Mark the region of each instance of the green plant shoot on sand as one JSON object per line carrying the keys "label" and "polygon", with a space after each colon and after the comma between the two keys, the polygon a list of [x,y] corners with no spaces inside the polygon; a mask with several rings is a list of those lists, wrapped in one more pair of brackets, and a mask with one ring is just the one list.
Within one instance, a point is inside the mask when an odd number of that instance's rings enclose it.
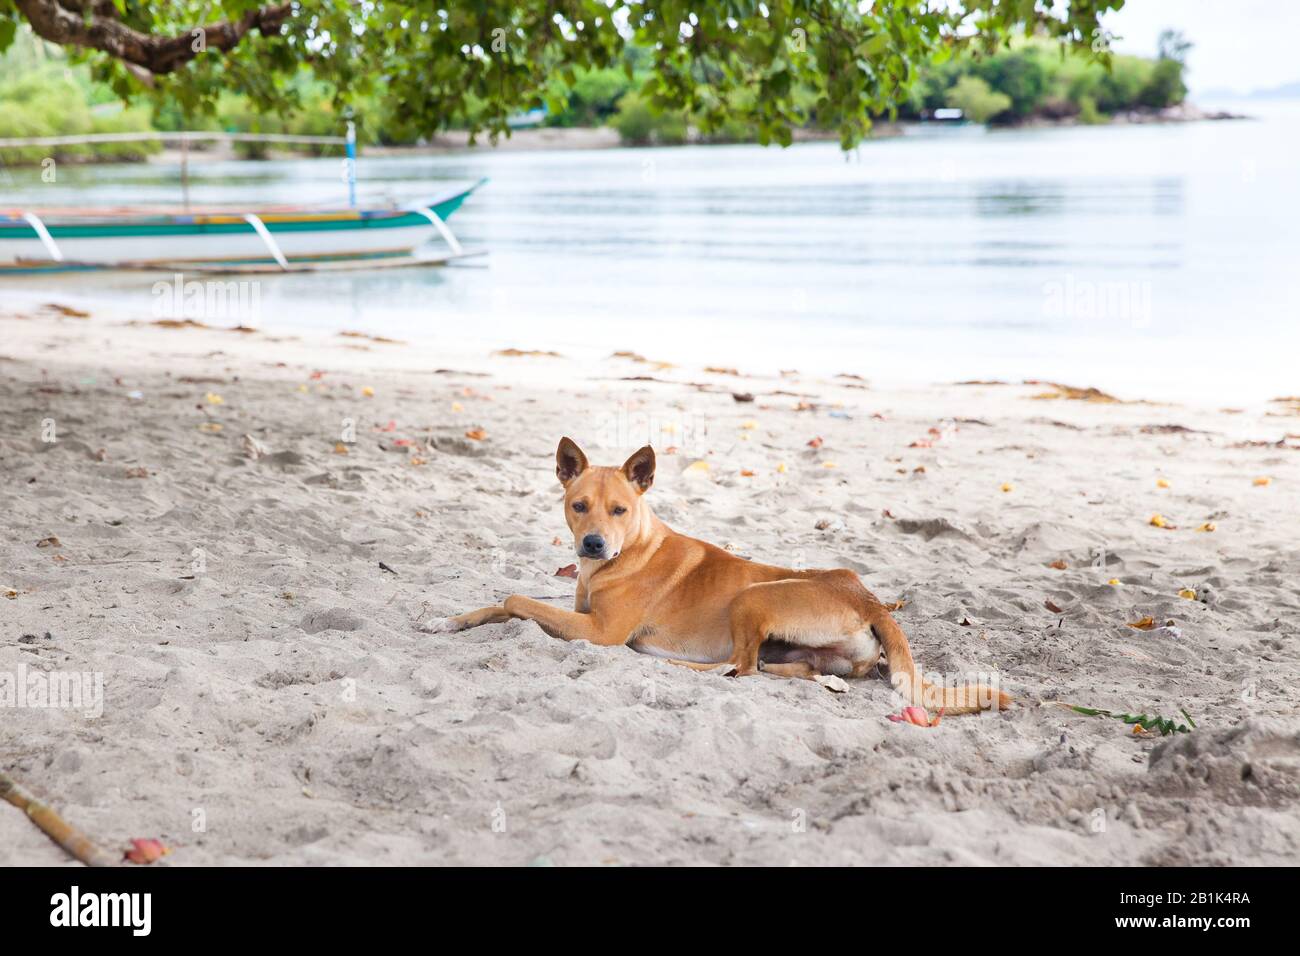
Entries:
{"label": "green plant shoot on sand", "polygon": [[1187,720],[1185,724],[1177,722],[1173,719],[1157,715],[1118,713],[1106,710],[1073,705],[1068,705],[1072,711],[1089,716],[1101,716],[1119,720],[1127,724],[1140,727],[1145,731],[1158,731],[1163,736],[1178,733],[1189,733],[1196,728],[1195,722],[1185,710],[1180,708],[1179,713]]}
{"label": "green plant shoot on sand", "polygon": [[566,90],[579,86],[579,71],[633,67],[624,53],[632,46],[648,52],[647,75],[637,92],[656,112],[688,114],[706,136],[734,122],[753,130],[759,143],[791,143],[794,129],[810,122],[836,133],[845,150],[854,147],[869,130],[872,117],[897,112],[924,66],[967,52],[991,55],[1012,38],[1033,36],[1108,63],[1109,36],[1100,22],[1105,13],[1121,8],[1125,0],[957,0],[941,4],[926,0],[735,0],[701,3],[676,0],[484,0],[471,4],[328,0],[313,4],[191,0],[77,2],[73,0],[0,0],[0,53],[12,44],[20,24],[84,62],[125,101],[141,96],[179,105],[187,116],[211,113],[224,91],[238,90],[258,113],[290,114],[301,107],[301,84],[295,82],[304,68],[329,88],[335,109],[341,112],[373,98],[391,106],[411,128],[426,136],[457,126],[495,136],[508,132],[510,116],[540,106],[564,108],[552,85],[557,76]]}

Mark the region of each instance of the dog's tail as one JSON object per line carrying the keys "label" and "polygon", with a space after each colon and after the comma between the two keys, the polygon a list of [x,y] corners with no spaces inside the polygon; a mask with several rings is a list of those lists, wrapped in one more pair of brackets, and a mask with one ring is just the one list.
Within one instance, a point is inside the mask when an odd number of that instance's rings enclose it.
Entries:
{"label": "dog's tail", "polygon": [[1007,709],[1013,699],[995,686],[981,683],[937,687],[924,680],[915,665],[905,633],[884,608],[877,604],[872,610],[870,625],[872,633],[880,642],[890,669],[891,683],[909,704],[922,706],[931,711],[943,710],[945,714],[968,714],[990,709]]}

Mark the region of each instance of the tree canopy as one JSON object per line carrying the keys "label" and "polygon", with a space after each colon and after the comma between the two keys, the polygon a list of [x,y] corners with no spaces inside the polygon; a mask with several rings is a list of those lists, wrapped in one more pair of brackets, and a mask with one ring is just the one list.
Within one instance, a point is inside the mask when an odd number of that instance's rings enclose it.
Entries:
{"label": "tree canopy", "polygon": [[380,96],[428,135],[455,125],[495,136],[506,131],[512,114],[544,104],[558,77],[571,87],[583,68],[631,67],[627,48],[648,49],[653,63],[640,95],[657,110],[688,111],[707,130],[738,119],[754,126],[761,142],[790,143],[793,129],[814,118],[850,149],[868,132],[872,118],[905,103],[920,68],[964,50],[991,53],[1014,35],[1042,36],[1106,60],[1110,38],[1100,22],[1104,13],[1122,7],[1124,0],[882,0],[480,0],[443,4],[340,0],[268,4],[257,0],[0,0],[0,52],[12,42],[19,23],[89,63],[124,99],[145,89],[195,115],[211,109],[222,90],[239,90],[262,112],[295,110],[298,85],[291,82],[305,70],[328,87],[341,110],[360,98]]}

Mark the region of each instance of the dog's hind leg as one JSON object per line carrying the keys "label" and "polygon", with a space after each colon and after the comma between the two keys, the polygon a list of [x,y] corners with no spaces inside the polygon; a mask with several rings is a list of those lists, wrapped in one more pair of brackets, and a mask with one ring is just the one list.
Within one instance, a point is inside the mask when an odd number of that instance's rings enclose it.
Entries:
{"label": "dog's hind leg", "polygon": [[800,661],[781,663],[768,663],[760,661],[759,670],[763,673],[779,677],[814,680],[822,675],[812,664],[806,661]]}
{"label": "dog's hind leg", "polygon": [[717,672],[722,673],[734,670],[733,666],[726,662],[701,662],[684,660],[672,658],[661,658],[664,662],[702,672]]}
{"label": "dog's hind leg", "polygon": [[[781,676],[814,678],[829,666],[833,674],[845,643],[864,630],[865,624],[851,595],[833,579],[810,578],[759,583],[745,587],[733,600],[729,609],[732,641],[731,663],[736,667],[737,677],[759,672],[760,651],[765,641],[772,640],[791,645],[799,652],[798,659],[764,662],[763,670]],[[844,661],[845,672],[854,661]]]}

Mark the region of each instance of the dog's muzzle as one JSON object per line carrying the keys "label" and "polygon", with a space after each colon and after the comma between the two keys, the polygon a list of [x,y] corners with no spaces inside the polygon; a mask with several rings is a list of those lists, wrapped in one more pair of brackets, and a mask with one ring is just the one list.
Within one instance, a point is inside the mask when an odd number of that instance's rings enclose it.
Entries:
{"label": "dog's muzzle", "polygon": [[608,543],[600,534],[589,534],[584,537],[580,546],[577,550],[579,557],[597,560],[609,561],[619,556],[620,551],[610,549]]}

